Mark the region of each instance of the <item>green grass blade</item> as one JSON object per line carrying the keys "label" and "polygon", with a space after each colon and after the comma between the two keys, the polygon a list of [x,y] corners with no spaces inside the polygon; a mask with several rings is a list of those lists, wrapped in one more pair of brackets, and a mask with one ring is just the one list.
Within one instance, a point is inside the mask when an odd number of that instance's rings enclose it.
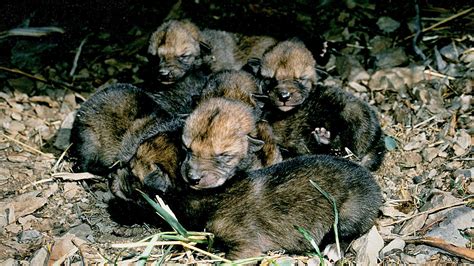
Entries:
{"label": "green grass blade", "polygon": [[322,255],[318,246],[316,243],[316,242],[309,232],[305,229],[301,227],[297,226],[295,226],[298,231],[304,236],[306,240],[310,242],[311,246],[312,245],[316,252],[318,256],[318,257],[322,258]]}
{"label": "green grass blade", "polygon": [[146,201],[156,210],[157,214],[161,216],[174,230],[184,237],[188,237],[188,235],[189,235],[187,231],[177,220],[158,204],[154,201],[147,195],[141,191],[139,191]]}
{"label": "green grass blade", "polygon": [[338,254],[338,255],[342,255],[340,248],[339,238],[338,233],[338,221],[339,219],[338,212],[336,204],[334,197],[322,189],[317,183],[312,180],[310,180],[310,182],[325,198],[333,205],[334,215],[335,216],[333,226],[334,230],[335,238]]}
{"label": "green grass blade", "polygon": [[[137,263],[138,266],[145,266],[146,264],[146,262],[152,251],[154,247],[153,245],[150,245],[146,247],[146,248],[142,253],[138,262]],[[152,243],[157,241],[159,237],[160,236],[156,235],[155,236],[151,238],[150,242]]]}

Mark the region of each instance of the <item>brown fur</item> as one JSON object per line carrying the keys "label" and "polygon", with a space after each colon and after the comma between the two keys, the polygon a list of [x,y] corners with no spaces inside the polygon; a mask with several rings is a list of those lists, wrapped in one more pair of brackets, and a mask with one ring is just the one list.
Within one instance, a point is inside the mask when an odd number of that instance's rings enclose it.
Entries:
{"label": "brown fur", "polygon": [[306,230],[311,234],[318,245],[326,234],[332,234],[331,228],[334,221],[333,207],[330,203],[308,180],[312,180],[335,199],[339,214],[339,235],[344,246],[354,238],[366,232],[373,225],[382,201],[380,188],[367,170],[346,160],[327,156],[303,156],[260,170],[249,172],[247,176],[237,176],[224,187],[220,193],[211,192],[214,198],[211,203],[207,202],[206,207],[212,210],[206,229],[215,234],[219,244],[226,248],[228,259],[239,259],[258,256],[272,250],[285,250],[292,254],[299,254],[313,250],[312,246],[295,227],[300,227]]}
{"label": "brown fur", "polygon": [[172,123],[172,115],[164,105],[154,100],[150,94],[138,88],[128,84],[115,84],[96,93],[82,105],[77,112],[71,132],[71,141],[73,145],[70,152],[75,161],[75,171],[85,171],[100,175],[107,175],[117,163],[122,164],[127,163],[135,153],[139,145],[145,140],[156,133],[167,129]]}
{"label": "brown fur", "polygon": [[187,119],[183,131],[183,144],[188,150],[186,159],[183,163],[181,172],[184,177],[194,188],[199,189],[215,187],[222,185],[225,181],[233,176],[237,171],[242,170],[253,169],[261,167],[261,163],[253,156],[256,151],[261,149],[263,142],[250,136],[251,134],[255,135],[256,129],[256,118],[254,112],[249,106],[237,101],[233,101],[222,98],[210,98],[199,105]]}
{"label": "brown fur", "polygon": [[232,100],[237,100],[242,102],[253,108],[255,114],[257,119],[256,128],[256,138],[265,141],[261,151],[258,152],[258,156],[262,162],[262,166],[268,166],[282,161],[282,158],[276,142],[273,136],[273,130],[267,121],[261,119],[261,112],[260,108],[262,103],[255,98],[256,95],[261,95],[262,93],[256,83],[256,81],[253,76],[244,71],[221,71],[210,76],[208,81],[203,90],[201,101],[205,101],[213,97],[220,97]]}
{"label": "brown fur", "polygon": [[140,201],[141,198],[135,189],[145,190],[151,193],[165,193],[171,188],[176,188],[175,181],[180,178],[178,173],[180,156],[179,151],[179,138],[175,135],[179,135],[179,131],[174,131],[163,132],[152,137],[140,145],[135,155],[126,166],[111,174],[112,183],[111,188],[112,192],[117,196],[125,200],[131,200]]}
{"label": "brown fur", "polygon": [[[139,183],[152,196],[156,193],[160,194],[186,228],[190,230],[205,230],[215,234],[217,247],[226,252],[226,257],[230,259],[239,259],[261,255],[272,250],[285,250],[291,254],[300,254],[314,250],[311,245],[295,227],[301,227],[310,233],[319,246],[324,238],[331,238],[334,219],[333,207],[329,200],[310,184],[309,179],[315,182],[335,199],[339,215],[339,236],[343,246],[372,227],[382,201],[380,188],[367,170],[347,160],[323,155],[302,156],[259,170],[247,172],[238,172],[219,187],[201,190],[188,189],[189,185],[177,173],[180,154],[176,144],[176,134],[171,132],[167,134],[161,134],[141,145],[136,156],[131,162],[132,170],[122,171],[122,181]],[[206,144],[217,149],[228,145],[225,135],[207,140]],[[161,165],[167,175],[145,173],[153,170],[154,165]],[[157,184],[168,184],[165,190],[153,188]],[[148,220],[153,212],[149,210],[144,215]],[[141,207],[150,207],[141,201]],[[131,216],[138,216],[135,209]],[[229,130],[221,133],[232,134]],[[206,167],[220,167],[215,165]]]}
{"label": "brown fur", "polygon": [[167,84],[173,83],[185,76],[187,72],[193,69],[203,68],[212,72],[216,72],[222,70],[239,69],[247,62],[248,58],[261,56],[267,47],[275,43],[273,38],[262,36],[241,36],[223,31],[207,29],[199,30],[199,28],[191,22],[187,20],[171,20],[164,23],[152,34],[148,51],[151,55],[159,58],[159,65],[158,76],[162,83]]}
{"label": "brown fur", "polygon": [[[361,164],[375,171],[380,165],[383,159],[385,151],[382,132],[375,113],[368,104],[362,101],[338,88],[321,87],[316,84],[316,78],[315,61],[309,50],[300,41],[290,40],[280,43],[268,50],[264,55],[261,61],[255,60],[249,62],[249,67],[259,80],[262,90],[268,96],[270,104],[266,109],[266,117],[274,130],[277,141],[288,157],[311,153],[331,153],[335,151],[340,151],[347,147],[361,159]],[[331,133],[330,144],[317,138],[313,132],[317,128],[323,128]]]}

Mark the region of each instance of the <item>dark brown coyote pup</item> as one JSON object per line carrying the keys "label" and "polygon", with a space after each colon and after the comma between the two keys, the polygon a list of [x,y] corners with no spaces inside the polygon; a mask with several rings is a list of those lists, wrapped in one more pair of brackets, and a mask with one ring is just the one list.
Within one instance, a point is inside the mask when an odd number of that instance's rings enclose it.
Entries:
{"label": "dark brown coyote pup", "polygon": [[256,134],[256,115],[254,110],[249,106],[239,101],[224,99],[226,98],[211,98],[199,104],[199,105],[186,120],[182,138],[183,144],[187,150],[186,158],[182,165],[181,172],[183,176],[194,188],[199,189],[217,187],[221,185],[234,175],[236,171],[261,168],[261,163],[256,156],[256,152],[262,148],[264,142],[255,138]]}
{"label": "dark brown coyote pup", "polygon": [[367,103],[362,101],[338,88],[318,86],[316,80],[315,59],[301,41],[291,40],[281,42],[266,52],[261,60],[254,59],[249,61],[246,69],[250,69],[260,81],[264,94],[268,95],[269,102],[265,118],[270,122],[282,151],[285,157],[293,157],[301,154],[316,153],[328,153],[332,151],[339,151],[347,147],[360,159],[362,165],[372,170],[378,169],[384,157],[385,149],[382,132],[376,114]]}
{"label": "dark brown coyote pup", "polygon": [[245,71],[225,70],[211,75],[203,89],[201,101],[205,101],[210,98],[217,97],[222,97],[227,99],[240,101],[252,107],[256,115],[257,120],[256,129],[256,138],[264,141],[263,149],[257,153],[264,167],[283,161],[275,139],[273,135],[273,131],[269,123],[261,118],[261,112],[262,102],[255,97],[262,94],[259,87],[257,86],[255,78]]}
{"label": "dark brown coyote pup", "polygon": [[71,154],[75,161],[76,171],[86,171],[94,174],[103,175],[108,174],[117,163],[121,164],[126,163],[132,158],[141,143],[158,132],[165,131],[174,124],[173,115],[156,101],[145,91],[128,84],[115,84],[92,95],[90,99],[83,103],[77,112],[71,134],[71,141],[73,145],[71,149]]}
{"label": "dark brown coyote pup", "polygon": [[296,228],[302,228],[310,233],[318,245],[326,234],[332,234],[332,226],[334,222],[334,215],[332,205],[329,200],[310,184],[310,180],[315,182],[335,199],[339,215],[339,235],[343,242],[348,242],[366,232],[373,226],[382,202],[382,198],[379,186],[369,172],[362,167],[345,159],[322,155],[313,155],[297,157],[263,169],[236,176],[227,182],[219,192],[208,192],[213,201],[205,204],[211,213],[205,229],[215,234],[217,241],[227,250],[227,257],[234,259],[258,256],[272,250],[285,250],[291,254],[299,254],[312,251],[312,246]]}
{"label": "dark brown coyote pup", "polygon": [[148,52],[157,59],[157,69],[158,80],[163,84],[171,84],[179,80],[193,69],[202,69],[213,72],[228,69],[240,69],[247,61],[251,57],[260,57],[268,46],[272,45],[276,42],[273,38],[262,36],[241,36],[223,31],[213,30],[207,29],[201,30],[194,24],[187,20],[171,20],[162,24],[151,36]]}

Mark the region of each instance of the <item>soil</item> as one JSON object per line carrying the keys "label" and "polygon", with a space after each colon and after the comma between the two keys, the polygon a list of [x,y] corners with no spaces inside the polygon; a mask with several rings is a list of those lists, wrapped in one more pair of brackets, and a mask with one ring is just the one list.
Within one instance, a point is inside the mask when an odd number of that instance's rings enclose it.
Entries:
{"label": "soil", "polygon": [[[6,10],[19,11],[1,22],[0,48],[7,52],[0,55],[0,208],[0,265],[34,265],[56,261],[64,264],[91,263],[135,263],[144,248],[119,249],[112,247],[112,243],[132,243],[158,232],[159,228],[147,224],[127,225],[114,222],[107,210],[107,201],[112,197],[104,178],[88,175],[68,175],[71,165],[64,157],[69,143],[67,138],[74,110],[95,91],[115,82],[128,82],[140,86],[148,79],[148,70],[146,49],[149,36],[165,18],[190,18],[200,26],[249,34],[266,34],[281,39],[297,36],[305,42],[317,58],[320,82],[337,85],[367,101],[376,109],[384,132],[388,152],[381,169],[373,173],[382,188],[385,202],[375,229],[352,245],[345,253],[344,262],[447,263],[473,263],[473,241],[474,229],[472,203],[474,189],[472,87],[474,83],[474,8],[462,1],[455,1],[449,6],[441,1],[421,1],[420,6],[422,27],[426,30],[417,43],[420,52],[415,52],[412,41],[416,32],[416,10],[413,3],[397,4],[390,1],[347,1],[342,4],[324,0],[317,6],[311,0],[294,3],[235,1],[167,2],[159,6],[122,0],[107,8],[89,8],[82,6],[53,6],[54,11],[77,7],[77,15],[48,15],[44,6],[27,5],[28,1],[6,2]],[[211,263],[216,261],[199,253],[177,247],[166,253],[168,262],[191,263]],[[39,37],[18,36],[8,29],[23,27],[55,26],[66,30]],[[290,257],[273,254],[272,259],[261,263],[315,263],[314,256]],[[150,261],[160,260],[167,247],[160,247],[153,250]]]}

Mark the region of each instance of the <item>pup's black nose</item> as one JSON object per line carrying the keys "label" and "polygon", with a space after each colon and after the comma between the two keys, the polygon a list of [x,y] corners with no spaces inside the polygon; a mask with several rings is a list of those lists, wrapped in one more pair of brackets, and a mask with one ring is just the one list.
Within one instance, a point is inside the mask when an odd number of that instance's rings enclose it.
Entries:
{"label": "pup's black nose", "polygon": [[289,91],[285,90],[280,90],[278,96],[280,101],[284,102],[288,101],[291,97],[291,93]]}
{"label": "pup's black nose", "polygon": [[200,180],[201,180],[201,176],[196,174],[197,173],[188,173],[188,181],[191,185],[195,185],[199,184]]}

